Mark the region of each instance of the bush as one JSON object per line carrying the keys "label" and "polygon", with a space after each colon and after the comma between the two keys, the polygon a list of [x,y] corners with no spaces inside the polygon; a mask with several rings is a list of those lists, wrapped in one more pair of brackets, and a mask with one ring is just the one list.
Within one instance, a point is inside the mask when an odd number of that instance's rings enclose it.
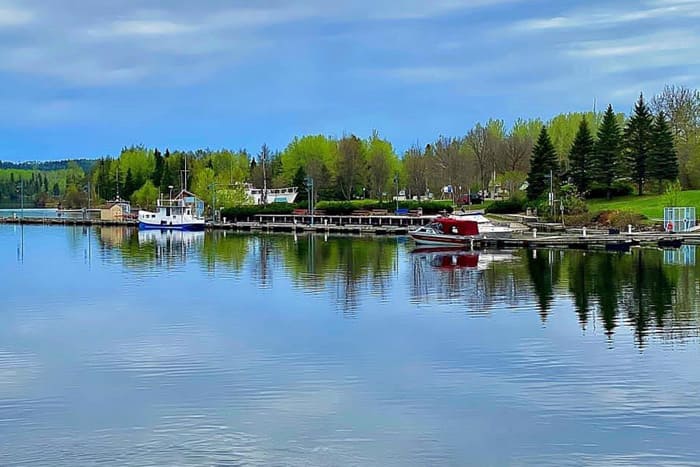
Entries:
{"label": "bush", "polygon": [[[396,201],[390,201],[380,202],[375,200],[355,200],[351,201],[321,201],[316,204],[316,209],[325,211],[328,215],[347,215],[356,210],[361,210],[384,209],[392,213],[396,208]],[[452,212],[453,209],[451,200],[439,201],[415,201],[407,200],[398,202],[398,208],[413,210],[422,208],[424,214],[436,214],[443,211]]]}
{"label": "bush", "polygon": [[[625,196],[630,195],[634,193],[634,186],[626,182],[614,182],[611,188],[611,196]],[[589,191],[587,196],[589,199],[598,198],[606,198],[607,194],[607,189],[599,184],[593,184],[592,188]]]}
{"label": "bush", "polygon": [[627,211],[620,211],[615,210],[611,211],[602,211],[592,220],[606,227],[613,227],[622,230],[627,228],[627,225],[631,225],[636,227],[642,225],[647,218],[644,215]]}
{"label": "bush", "polygon": [[296,207],[294,204],[282,203],[274,203],[264,206],[253,205],[239,206],[226,208],[221,210],[221,216],[225,217],[229,220],[236,220],[236,219],[252,217],[258,214],[291,214]]}
{"label": "bush", "polygon": [[526,204],[526,199],[522,197],[512,197],[505,200],[501,200],[497,201],[490,205],[484,211],[488,213],[501,214],[510,214],[524,212]]}

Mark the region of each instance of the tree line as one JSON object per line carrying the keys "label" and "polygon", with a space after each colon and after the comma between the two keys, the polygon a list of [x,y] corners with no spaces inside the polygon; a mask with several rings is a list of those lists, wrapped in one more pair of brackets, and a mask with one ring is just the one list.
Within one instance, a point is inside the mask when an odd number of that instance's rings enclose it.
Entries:
{"label": "tree line", "polygon": [[[282,151],[273,151],[264,144],[255,155],[244,149],[181,151],[140,146],[125,147],[117,157],[104,157],[90,164],[60,163],[60,178],[51,171],[38,171],[48,174],[50,189],[42,191],[51,199],[70,207],[86,206],[87,200],[111,200],[118,196],[144,206],[152,205],[158,196],[187,187],[208,202],[216,201],[219,207],[246,203],[245,183],[261,188],[265,180],[270,188],[296,186],[300,192],[298,200],[305,200],[312,179],[315,199],[336,200],[391,197],[401,190],[408,197],[453,198],[467,192],[484,191],[517,194],[525,185],[528,198],[537,199],[547,192],[550,184],[574,186],[579,194],[590,197],[626,194],[633,184],[638,192],[660,189],[665,182],[678,179],[685,189],[700,189],[700,91],[680,86],[668,86],[648,104],[640,97],[629,118],[609,106],[605,112],[580,112],[560,114],[547,121],[539,119],[518,119],[509,127],[501,120],[493,119],[476,124],[461,136],[441,136],[426,144],[417,142],[399,155],[392,143],[375,131],[366,138],[351,134],[341,136],[311,135],[296,137]],[[0,172],[0,183],[7,183],[6,196],[11,197],[10,181]]]}
{"label": "tree line", "polygon": [[531,157],[531,166],[528,176],[527,195],[530,200],[538,199],[561,183],[571,183],[580,196],[586,196],[594,184],[603,188],[609,200],[616,181],[627,181],[635,184],[639,196],[644,193],[645,184],[654,183],[660,193],[665,183],[677,180],[679,173],[679,165],[671,127],[662,109],[654,117],[641,94],[623,130],[610,104],[607,109],[597,130],[597,138],[593,134],[585,118],[581,119],[578,130],[568,153],[568,165],[566,169],[560,166],[556,151],[545,126],[541,130]]}

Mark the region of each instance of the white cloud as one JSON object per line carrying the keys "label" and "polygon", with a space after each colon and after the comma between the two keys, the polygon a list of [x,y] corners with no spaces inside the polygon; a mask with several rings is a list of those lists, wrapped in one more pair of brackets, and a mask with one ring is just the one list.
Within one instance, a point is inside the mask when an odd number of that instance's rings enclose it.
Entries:
{"label": "white cloud", "polygon": [[613,26],[617,26],[628,23],[633,23],[648,20],[656,20],[665,18],[684,17],[700,17],[700,11],[697,7],[695,0],[685,2],[669,2],[661,6],[643,8],[634,10],[622,9],[618,7],[595,11],[581,10],[566,15],[544,18],[529,19],[515,23],[512,30],[535,32],[557,30],[586,29]]}
{"label": "white cloud", "polygon": [[15,6],[0,3],[0,28],[4,28],[29,24],[35,19],[35,15],[32,10],[20,8]]}
{"label": "white cloud", "polygon": [[111,27],[106,30],[113,35],[136,36],[155,36],[179,34],[195,30],[192,26],[177,23],[165,20],[125,20],[112,23]]}

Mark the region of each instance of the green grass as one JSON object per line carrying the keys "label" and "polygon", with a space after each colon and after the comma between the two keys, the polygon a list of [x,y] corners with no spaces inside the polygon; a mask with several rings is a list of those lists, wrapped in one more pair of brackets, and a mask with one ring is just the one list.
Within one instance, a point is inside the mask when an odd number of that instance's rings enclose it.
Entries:
{"label": "green grass", "polygon": [[[650,219],[663,219],[663,211],[664,207],[668,206],[669,198],[666,194],[660,195],[627,196],[614,198],[609,201],[602,199],[588,200],[589,211],[594,212],[609,210],[614,210],[627,211],[642,214]],[[690,190],[679,193],[677,206],[688,207],[700,207],[700,190]]]}

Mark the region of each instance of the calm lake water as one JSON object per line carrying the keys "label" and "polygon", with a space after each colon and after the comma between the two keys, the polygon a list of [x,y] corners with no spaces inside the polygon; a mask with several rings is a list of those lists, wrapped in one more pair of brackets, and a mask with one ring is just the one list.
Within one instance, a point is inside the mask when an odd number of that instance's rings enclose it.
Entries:
{"label": "calm lake water", "polygon": [[414,250],[404,239],[379,239],[142,232],[124,229],[0,226],[0,465],[107,465],[146,466],[327,465],[386,466],[437,465],[700,465],[700,271],[694,248],[669,251],[635,249],[630,254],[540,250],[471,254]]}

